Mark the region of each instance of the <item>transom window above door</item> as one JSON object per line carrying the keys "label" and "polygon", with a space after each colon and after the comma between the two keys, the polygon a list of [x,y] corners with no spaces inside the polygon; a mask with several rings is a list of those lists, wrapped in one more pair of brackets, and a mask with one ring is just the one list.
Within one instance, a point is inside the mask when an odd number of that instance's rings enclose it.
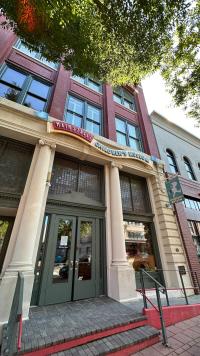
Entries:
{"label": "transom window above door", "polygon": [[65,121],[74,125],[82,128],[86,130],[95,134],[100,135],[102,134],[102,114],[101,109],[97,108],[97,107],[92,105],[87,102],[77,98],[70,95],[67,100],[65,110],[64,117]]}
{"label": "transom window above door", "polygon": [[129,109],[136,112],[136,105],[134,96],[125,89],[121,87],[114,87],[113,90],[113,100],[117,103],[124,106]]}
{"label": "transom window above door", "polygon": [[0,76],[0,96],[4,97],[15,102],[22,104],[38,111],[47,111],[49,98],[50,98],[51,87],[50,85],[39,80],[28,73],[22,72],[13,67],[8,66],[4,66]]}
{"label": "transom window above door", "polygon": [[132,124],[131,124],[125,120],[124,120],[117,118],[115,119],[116,127],[117,142],[122,145],[131,147],[132,148],[139,151],[143,151],[143,147],[141,137],[140,129],[136,126]]}
{"label": "transom window above door", "polygon": [[101,83],[97,80],[87,77],[83,77],[75,75],[73,75],[72,78],[73,80],[78,81],[78,82],[87,86],[91,89],[97,92],[102,93],[102,87]]}

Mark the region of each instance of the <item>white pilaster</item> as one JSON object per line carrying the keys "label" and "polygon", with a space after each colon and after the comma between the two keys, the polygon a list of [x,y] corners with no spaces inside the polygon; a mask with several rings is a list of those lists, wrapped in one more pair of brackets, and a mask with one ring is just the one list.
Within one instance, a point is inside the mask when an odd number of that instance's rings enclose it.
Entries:
{"label": "white pilaster", "polygon": [[0,328],[8,320],[16,283],[18,271],[22,272],[24,276],[23,318],[26,318],[28,315],[34,279],[35,251],[38,247],[41,228],[41,216],[44,212],[49,185],[48,178],[52,168],[52,158],[55,152],[55,145],[45,141],[39,140],[34,157],[35,160],[30,169],[30,173],[27,180],[24,192],[26,193],[16,217],[16,226],[14,226],[13,230],[16,236],[14,236],[15,244],[13,253],[10,262],[7,267],[1,281],[0,288]]}
{"label": "white pilaster", "polygon": [[110,294],[109,296],[116,300],[121,301],[129,300],[133,299],[136,295],[135,275],[133,269],[129,265],[126,256],[123,222],[123,215],[121,195],[120,184],[119,171],[119,167],[113,162],[110,168],[110,213],[111,223],[112,245],[112,262],[110,268],[110,289],[109,287]]}

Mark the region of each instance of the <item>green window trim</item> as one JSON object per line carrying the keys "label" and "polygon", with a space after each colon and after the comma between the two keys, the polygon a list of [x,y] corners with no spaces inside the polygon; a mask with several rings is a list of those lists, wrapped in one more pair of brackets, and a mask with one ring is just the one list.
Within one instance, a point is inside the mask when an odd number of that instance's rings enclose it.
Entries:
{"label": "green window trim", "polygon": [[130,123],[126,120],[116,117],[115,120],[116,129],[117,141],[120,144],[131,147],[132,148],[142,152],[144,151],[142,142],[141,133],[139,127],[131,123]]}
{"label": "green window trim", "polygon": [[175,157],[173,153],[170,149],[166,149],[167,158],[169,166],[171,173],[175,174],[178,173],[179,173],[179,172],[176,161]]}
{"label": "green window trim", "polygon": [[[65,121],[74,125],[82,128],[88,131],[98,135],[103,135],[102,118],[102,109],[98,107],[91,104],[85,100],[79,98],[73,95],[69,94],[67,99],[66,102],[64,115],[64,119]],[[96,115],[95,113],[96,110]]]}
{"label": "green window trim", "polygon": [[49,62],[46,58],[42,57],[41,53],[33,50],[34,51],[29,50],[27,46],[19,39],[18,39],[14,46],[14,48],[22,52],[28,56],[50,67],[55,70],[57,70],[59,66],[59,63],[54,62],[50,61]]}
{"label": "green window trim", "polygon": [[4,64],[0,71],[0,96],[4,97],[15,102],[31,108],[37,111],[47,111],[48,109],[49,101],[51,93],[51,84],[46,82],[41,79],[11,65]]}
{"label": "green window trim", "polygon": [[122,87],[114,87],[113,90],[113,100],[117,103],[127,108],[132,111],[137,112],[135,100],[135,98],[133,94],[129,93],[129,91]]}
{"label": "green window trim", "polygon": [[73,80],[78,82],[86,86],[92,90],[98,93],[102,94],[102,85],[98,80],[88,77],[83,77],[75,75],[72,75],[72,78]]}

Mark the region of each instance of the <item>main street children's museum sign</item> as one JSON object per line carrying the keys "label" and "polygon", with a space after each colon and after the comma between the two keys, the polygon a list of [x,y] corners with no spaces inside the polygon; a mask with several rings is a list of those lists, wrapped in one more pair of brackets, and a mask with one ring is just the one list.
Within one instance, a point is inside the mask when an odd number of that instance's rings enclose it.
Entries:
{"label": "main street children's museum sign", "polygon": [[149,156],[143,153],[138,151],[128,150],[116,150],[109,147],[101,143],[96,139],[94,135],[81,128],[65,122],[59,121],[52,121],[54,122],[49,122],[47,123],[48,127],[48,132],[51,133],[60,133],[70,135],[75,137],[85,142],[91,146],[102,152],[104,154],[112,157],[121,158],[130,158],[139,160],[144,162],[145,163],[150,163],[151,159]]}

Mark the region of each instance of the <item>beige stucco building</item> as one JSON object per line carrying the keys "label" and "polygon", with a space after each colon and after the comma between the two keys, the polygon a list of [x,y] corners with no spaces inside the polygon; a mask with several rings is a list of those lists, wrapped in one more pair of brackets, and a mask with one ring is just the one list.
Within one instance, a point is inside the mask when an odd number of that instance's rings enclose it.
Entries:
{"label": "beige stucco building", "polygon": [[[93,297],[105,294],[118,301],[126,301],[138,297],[137,289],[139,282],[138,272],[140,267],[151,268],[168,287],[180,287],[178,267],[183,266],[188,270],[187,264],[178,228],[173,211],[169,205],[164,182],[163,163],[141,152],[136,152],[101,136],[95,136],[66,124],[56,126],[57,120],[49,116],[47,121],[37,116],[35,111],[6,99],[0,98],[0,133],[1,137],[0,156],[0,182],[6,183],[0,187],[0,216],[13,218],[13,227],[9,237],[6,251],[3,259],[0,284],[0,325],[4,324],[8,319],[18,273],[22,271],[24,278],[23,317],[28,318],[30,305],[42,305]],[[191,287],[190,274],[183,275],[185,286]],[[130,235],[124,234],[124,227],[133,225],[129,230]]]}

